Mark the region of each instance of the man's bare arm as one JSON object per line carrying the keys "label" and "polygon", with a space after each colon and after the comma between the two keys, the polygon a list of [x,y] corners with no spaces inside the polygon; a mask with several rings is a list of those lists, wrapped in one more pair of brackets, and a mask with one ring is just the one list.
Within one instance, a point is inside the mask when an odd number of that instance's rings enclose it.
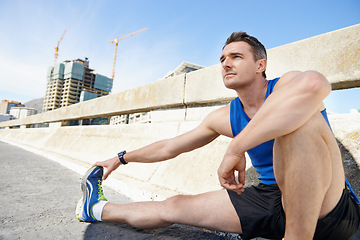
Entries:
{"label": "man's bare arm", "polygon": [[287,134],[295,130],[301,126],[317,111],[323,106],[322,102],[331,90],[331,86],[325,77],[319,73],[312,71],[307,72],[290,72],[286,74],[280,79],[273,92],[268,98],[246,127],[233,139],[228,148],[222,163],[219,168],[218,172],[220,181],[223,186],[229,188],[229,181],[225,181],[224,178],[229,178],[235,170],[240,172],[240,184],[231,184],[233,189],[236,185],[236,189],[241,189],[245,181],[245,168],[244,164],[240,165],[242,169],[236,169],[239,164],[240,159],[243,159],[244,152],[262,143]]}
{"label": "man's bare arm", "polygon": [[[129,163],[129,162],[150,163],[163,161],[171,159],[182,153],[191,151],[207,144],[214,140],[221,134],[226,135],[230,135],[229,111],[229,107],[225,106],[209,114],[198,127],[188,132],[170,139],[162,140],[133,151],[130,151],[124,155],[124,160]],[[106,179],[111,172],[118,168],[121,164],[117,156],[105,161],[97,162],[93,165],[104,166],[107,170],[102,179]]]}
{"label": "man's bare arm", "polygon": [[[239,137],[233,140],[236,149],[238,149],[240,143],[242,150],[246,151],[264,142],[287,134],[295,130],[301,126],[317,111],[322,107],[323,101],[331,91],[331,86],[325,77],[319,73],[310,70],[309,72],[297,73],[290,72],[279,80],[279,85],[275,88],[273,93],[267,99],[263,105],[250,122],[239,135]],[[245,138],[246,142],[241,140]]]}

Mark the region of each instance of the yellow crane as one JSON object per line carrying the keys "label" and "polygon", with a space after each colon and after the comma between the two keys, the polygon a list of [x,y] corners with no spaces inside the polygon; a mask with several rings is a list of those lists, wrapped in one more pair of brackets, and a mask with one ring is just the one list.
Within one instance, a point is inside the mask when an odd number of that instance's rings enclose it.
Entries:
{"label": "yellow crane", "polygon": [[113,62],[113,66],[112,71],[111,78],[114,79],[115,71],[115,67],[117,55],[118,41],[123,39],[134,35],[143,31],[148,30],[148,28],[144,28],[144,29],[139,30],[135,32],[128,34],[119,38],[119,36],[117,36],[115,40],[108,42],[111,43],[115,43],[114,57]]}
{"label": "yellow crane", "polygon": [[55,48],[55,53],[54,66],[56,64],[58,56],[58,52],[60,43],[62,40],[66,32],[66,28],[60,39],[57,43],[57,46]]}

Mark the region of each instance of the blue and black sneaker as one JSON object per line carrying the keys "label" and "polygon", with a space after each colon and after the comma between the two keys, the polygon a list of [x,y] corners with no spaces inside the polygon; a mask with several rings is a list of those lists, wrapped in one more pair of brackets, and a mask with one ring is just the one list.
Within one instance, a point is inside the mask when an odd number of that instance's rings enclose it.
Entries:
{"label": "blue and black sneaker", "polygon": [[92,210],[93,206],[101,200],[106,201],[108,200],[104,196],[102,188],[103,167],[96,166],[89,169],[86,173],[82,179],[81,187],[83,194],[82,198],[79,201],[76,208],[76,215],[78,220],[85,222],[95,222],[97,221],[94,216]]}

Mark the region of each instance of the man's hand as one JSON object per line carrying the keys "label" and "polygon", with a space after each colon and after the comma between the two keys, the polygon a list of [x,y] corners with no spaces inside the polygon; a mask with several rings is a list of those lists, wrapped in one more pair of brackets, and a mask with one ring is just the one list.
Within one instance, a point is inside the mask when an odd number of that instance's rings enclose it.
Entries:
{"label": "man's hand", "polygon": [[105,168],[106,170],[102,178],[104,181],[110,175],[112,171],[116,170],[121,164],[117,156],[115,157],[114,157],[104,161],[97,162],[92,166],[100,166]]}
{"label": "man's hand", "polygon": [[[240,194],[244,191],[245,177],[245,171],[246,163],[245,154],[243,153],[239,155],[232,154],[230,153],[226,153],[221,164],[220,165],[218,169],[218,175],[221,186],[227,189],[232,190]],[[238,171],[238,181],[236,181],[235,171]]]}

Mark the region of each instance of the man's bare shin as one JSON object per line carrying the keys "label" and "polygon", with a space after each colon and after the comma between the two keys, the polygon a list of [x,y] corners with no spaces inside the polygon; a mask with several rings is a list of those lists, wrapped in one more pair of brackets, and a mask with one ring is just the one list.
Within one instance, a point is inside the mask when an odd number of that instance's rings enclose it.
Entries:
{"label": "man's bare shin", "polygon": [[137,228],[144,229],[148,229],[164,227],[171,225],[172,224],[163,220],[160,215],[161,209],[161,202],[134,202],[136,203],[120,204],[109,203],[105,205],[102,213],[102,217],[103,221],[109,221],[116,222],[125,223]]}
{"label": "man's bare shin", "polygon": [[[286,218],[286,222],[285,239],[312,239],[316,228],[317,220],[332,209],[339,199],[341,194],[341,185],[337,184],[333,180],[334,174],[339,175],[335,170],[334,163],[337,163],[339,159],[334,159],[339,157],[330,150],[331,146],[336,148],[333,143],[329,144],[329,140],[332,136],[329,133],[329,129],[320,113],[314,115],[311,119],[300,128],[292,133],[276,139],[274,147],[274,170],[276,179],[282,192],[283,202]],[[334,193],[329,196],[329,188],[337,187]]]}

